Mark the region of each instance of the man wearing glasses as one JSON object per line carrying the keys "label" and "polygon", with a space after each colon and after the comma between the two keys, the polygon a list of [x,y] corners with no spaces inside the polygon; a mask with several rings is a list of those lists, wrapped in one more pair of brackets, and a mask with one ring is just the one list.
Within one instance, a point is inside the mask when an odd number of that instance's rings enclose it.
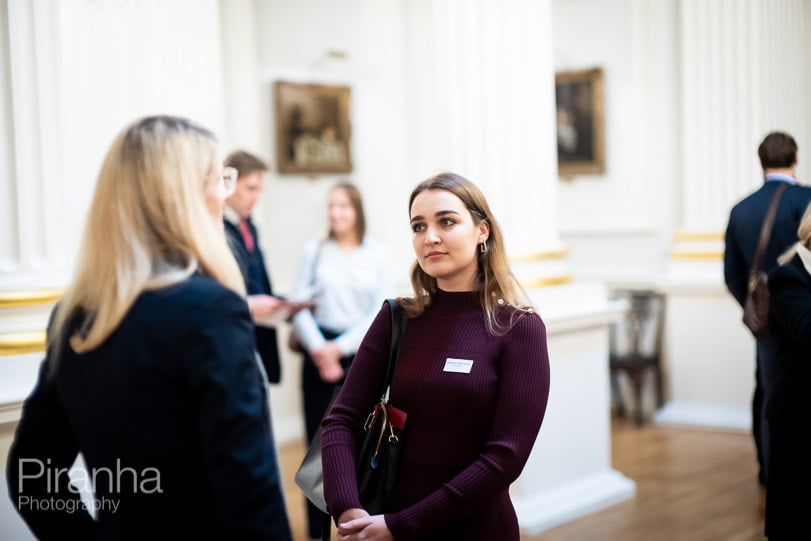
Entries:
{"label": "man wearing glasses", "polygon": [[[284,300],[274,296],[258,239],[257,230],[251,219],[252,212],[262,192],[268,167],[263,160],[245,151],[234,151],[224,160],[225,172],[232,173],[229,168],[235,170],[236,181],[224,174],[223,179],[231,193],[226,199],[223,214],[226,236],[232,251],[241,269],[245,280],[251,314],[255,322],[269,321],[287,304]],[[271,383],[280,383],[281,371],[275,328],[258,324],[255,328],[256,345],[266,371],[268,379]]]}

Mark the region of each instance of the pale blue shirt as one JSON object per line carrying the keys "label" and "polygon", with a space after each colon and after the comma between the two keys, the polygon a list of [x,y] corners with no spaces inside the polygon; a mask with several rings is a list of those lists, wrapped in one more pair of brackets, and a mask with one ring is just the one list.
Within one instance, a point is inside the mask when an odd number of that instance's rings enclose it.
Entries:
{"label": "pale blue shirt", "polygon": [[794,178],[788,175],[777,173],[768,174],[765,178],[766,182],[773,181],[778,181],[787,182],[790,184],[795,184],[798,182]]}

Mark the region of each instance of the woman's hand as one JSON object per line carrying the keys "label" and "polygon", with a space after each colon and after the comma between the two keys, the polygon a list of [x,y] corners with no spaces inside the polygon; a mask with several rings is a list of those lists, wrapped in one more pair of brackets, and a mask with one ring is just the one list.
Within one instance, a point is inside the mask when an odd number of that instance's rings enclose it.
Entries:
{"label": "woman's hand", "polygon": [[337,383],[342,379],[344,375],[344,371],[338,362],[330,365],[319,367],[319,375],[322,381],[328,383]]}
{"label": "woman's hand", "polygon": [[386,523],[383,515],[365,516],[344,522],[343,518],[346,512],[339,518],[338,531],[338,539],[342,541],[368,540],[379,541],[395,541]]}
{"label": "woman's hand", "polygon": [[338,525],[344,522],[348,522],[356,518],[369,517],[369,513],[364,509],[360,508],[353,508],[345,510],[338,519]]}
{"label": "woman's hand", "polygon": [[338,382],[344,375],[344,371],[339,362],[341,355],[338,348],[333,341],[328,341],[321,347],[310,351],[310,355],[319,371],[319,375],[324,382],[333,383]]}

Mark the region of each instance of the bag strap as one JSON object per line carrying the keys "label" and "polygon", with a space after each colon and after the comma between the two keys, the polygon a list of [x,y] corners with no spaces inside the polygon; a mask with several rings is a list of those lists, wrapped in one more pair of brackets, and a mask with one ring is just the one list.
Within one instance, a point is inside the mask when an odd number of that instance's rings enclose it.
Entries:
{"label": "bag strap", "polygon": [[754,276],[759,272],[763,256],[771,236],[778,206],[782,195],[788,186],[787,182],[780,182],[780,185],[774,194],[763,223],[761,229],[760,237],[756,253],[750,273],[750,277]]}
{"label": "bag strap", "polygon": [[316,284],[317,271],[320,261],[321,254],[323,247],[325,241],[321,240],[323,241],[319,241],[311,266],[310,271],[310,278],[309,285],[312,289]]}
{"label": "bag strap", "polygon": [[[331,541],[331,536],[332,518],[329,513],[323,513],[322,518],[322,534],[321,541]],[[338,517],[335,518],[336,522]]]}
{"label": "bag strap", "polygon": [[380,399],[387,402],[396,363],[399,357],[403,337],[405,333],[408,323],[408,317],[398,303],[396,299],[390,298],[385,301],[389,306],[391,314],[391,325],[392,329],[387,369],[383,387],[380,395]]}

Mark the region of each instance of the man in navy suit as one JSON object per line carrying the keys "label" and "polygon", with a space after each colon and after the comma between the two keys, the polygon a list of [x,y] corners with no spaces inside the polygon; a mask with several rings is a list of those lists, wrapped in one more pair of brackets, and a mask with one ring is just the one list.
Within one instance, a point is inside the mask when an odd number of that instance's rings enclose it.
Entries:
{"label": "man in navy suit", "polygon": [[[251,314],[255,321],[269,318],[284,305],[283,299],[273,296],[273,291],[258,238],[257,230],[251,219],[252,212],[263,190],[268,166],[262,159],[243,151],[234,151],[225,159],[224,166],[236,168],[238,175],[236,189],[232,195],[227,198],[223,213],[226,234],[233,253],[239,264],[245,280]],[[256,345],[266,371],[268,379],[271,383],[280,383],[281,372],[276,333],[274,328],[255,325]]]}
{"label": "man in navy suit", "polygon": [[[783,132],[772,132],[766,136],[758,148],[758,153],[765,177],[764,185],[734,206],[731,212],[725,238],[724,272],[726,285],[742,308],[746,300],[748,279],[758,245],[761,227],[774,194],[781,182],[789,184],[780,200],[771,237],[765,251],[760,270],[767,273],[777,266],[777,257],[796,241],[798,225],[805,210],[811,200],[811,188],[798,185],[795,176],[798,147],[793,137]],[[776,346],[771,338],[757,339],[756,366],[756,385],[753,399],[752,428],[760,466],[759,481],[765,488],[768,472],[768,428],[764,414],[774,380],[774,365],[776,357]]]}

